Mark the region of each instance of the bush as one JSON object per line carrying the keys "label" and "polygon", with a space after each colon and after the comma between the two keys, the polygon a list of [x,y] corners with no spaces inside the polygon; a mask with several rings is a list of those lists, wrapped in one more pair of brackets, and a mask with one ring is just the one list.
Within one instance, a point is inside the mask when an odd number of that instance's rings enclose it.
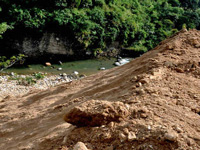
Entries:
{"label": "bush", "polygon": [[13,74],[15,75],[8,78],[10,80],[16,80],[19,85],[23,85],[27,86],[36,84],[38,80],[42,79],[46,76],[42,73],[35,73],[31,76],[32,75],[28,75],[24,77],[25,76],[19,76],[21,75]]}
{"label": "bush", "polygon": [[36,80],[42,79],[46,76],[42,73],[34,73],[33,75]]}

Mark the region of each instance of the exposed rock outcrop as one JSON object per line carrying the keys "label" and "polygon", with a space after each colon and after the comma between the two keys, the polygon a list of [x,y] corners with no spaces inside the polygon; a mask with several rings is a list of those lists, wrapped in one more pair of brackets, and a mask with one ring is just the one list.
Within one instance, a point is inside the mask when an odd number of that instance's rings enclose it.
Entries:
{"label": "exposed rock outcrop", "polygon": [[59,56],[58,60],[75,59],[81,59],[89,57],[86,53],[86,51],[83,46],[79,43],[75,43],[73,39],[70,38],[70,35],[60,33],[52,32],[47,32],[43,33],[37,32],[26,33],[26,32],[22,34],[18,33],[18,31],[13,31],[12,34],[5,34],[4,39],[0,41],[0,47],[2,50],[0,53],[2,55],[13,55],[18,53],[22,53],[28,56],[27,60],[44,61],[50,61],[55,60]]}

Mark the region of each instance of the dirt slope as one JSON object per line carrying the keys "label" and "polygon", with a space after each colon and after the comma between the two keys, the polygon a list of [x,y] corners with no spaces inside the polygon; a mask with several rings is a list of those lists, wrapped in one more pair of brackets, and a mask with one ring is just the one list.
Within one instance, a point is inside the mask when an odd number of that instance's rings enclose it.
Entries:
{"label": "dirt slope", "polygon": [[180,150],[200,150],[200,31],[192,30],[189,31],[182,31],[170,38],[160,43],[157,47],[126,65],[108,70],[99,73],[88,77],[80,81],[75,81],[44,91],[34,91],[21,97],[9,96],[0,101],[0,149],[5,150],[48,150],[67,149],[71,150],[78,141],[84,142],[88,149],[95,150],[128,150],[132,149],[141,150],[171,150],[175,149]]}

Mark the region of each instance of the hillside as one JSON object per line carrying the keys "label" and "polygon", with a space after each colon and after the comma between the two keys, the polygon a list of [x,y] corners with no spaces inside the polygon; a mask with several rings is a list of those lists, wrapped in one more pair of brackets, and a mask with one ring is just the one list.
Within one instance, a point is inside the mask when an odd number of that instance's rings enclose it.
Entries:
{"label": "hillside", "polygon": [[176,150],[187,149],[200,150],[200,31],[194,30],[187,31],[183,30],[162,42],[155,48],[129,63],[123,66],[100,72],[82,80],[74,81],[43,91],[33,91],[26,95],[19,97],[12,95],[0,100],[0,149],[7,150],[46,150],[67,149],[71,150],[76,143],[80,141],[84,143],[91,150],[128,150],[132,149],[141,150]]}

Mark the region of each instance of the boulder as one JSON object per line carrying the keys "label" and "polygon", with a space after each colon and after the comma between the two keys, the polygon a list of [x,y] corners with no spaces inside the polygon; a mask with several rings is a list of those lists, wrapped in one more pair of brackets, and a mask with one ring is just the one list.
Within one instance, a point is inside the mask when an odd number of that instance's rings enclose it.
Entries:
{"label": "boulder", "polygon": [[78,106],[76,106],[67,112],[64,119],[67,122],[77,126],[100,126],[108,124],[111,122],[120,122],[120,120],[129,116],[130,114],[129,110],[126,107],[124,103],[120,102],[113,102],[97,100],[91,100],[81,104]]}

